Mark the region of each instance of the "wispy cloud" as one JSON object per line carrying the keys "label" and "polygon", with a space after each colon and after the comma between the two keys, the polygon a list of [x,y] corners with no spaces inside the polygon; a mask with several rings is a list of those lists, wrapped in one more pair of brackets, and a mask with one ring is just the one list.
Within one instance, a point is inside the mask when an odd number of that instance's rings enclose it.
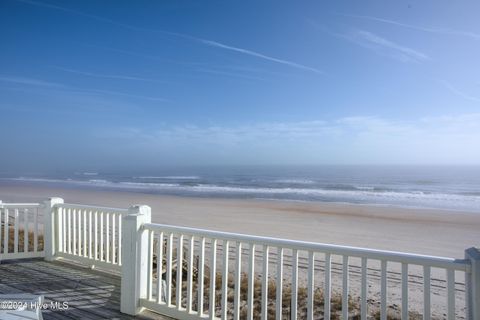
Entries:
{"label": "wispy cloud", "polygon": [[446,35],[452,35],[468,37],[478,40],[480,40],[480,34],[468,31],[463,31],[441,28],[433,28],[413,25],[393,20],[369,16],[350,14],[340,14],[343,16],[351,17],[369,20],[378,22],[397,26],[429,33],[441,34]]}
{"label": "wispy cloud", "polygon": [[[238,141],[261,141],[266,138],[281,141],[303,139],[330,138],[334,136],[346,138],[355,138],[366,133],[385,136],[381,140],[387,140],[395,136],[402,137],[418,135],[419,140],[424,136],[429,136],[443,134],[451,134],[480,135],[480,112],[471,114],[449,115],[430,117],[407,121],[400,121],[374,116],[354,116],[335,119],[329,121],[321,120],[316,120],[293,122],[263,122],[229,127],[225,126],[199,126],[190,124],[173,126],[166,126],[156,129],[130,128],[126,131],[135,135],[142,132],[145,136],[150,135],[153,141],[161,137],[168,139],[172,138],[179,139],[214,140],[219,137],[233,137]],[[322,143],[322,139],[316,142]]]}
{"label": "wispy cloud", "polygon": [[464,99],[476,102],[480,102],[480,97],[476,97],[468,94],[460,90],[448,82],[443,80],[444,81],[440,81],[441,84],[451,92],[456,95]]}
{"label": "wispy cloud", "polygon": [[343,37],[355,43],[367,48],[371,49],[380,54],[384,54],[404,62],[422,62],[430,59],[428,55],[419,51],[403,45],[398,44],[394,42],[371,32],[363,30],[356,30],[352,33]]}
{"label": "wispy cloud", "polygon": [[107,90],[96,89],[80,88],[72,86],[54,82],[47,81],[35,78],[31,78],[11,76],[0,75],[0,81],[10,83],[16,85],[35,87],[47,88],[53,90],[60,90],[65,92],[69,92],[78,94],[82,94],[111,95],[128,97],[132,98],[148,100],[153,101],[170,101],[164,98],[129,94],[129,93]]}
{"label": "wispy cloud", "polygon": [[146,28],[136,26],[117,22],[113,20],[99,16],[85,13],[77,10],[74,10],[59,6],[39,2],[31,0],[15,0],[17,1],[37,6],[63,11],[93,19],[132,30],[139,31],[144,31],[158,33],[177,37],[200,43],[209,46],[235,52],[242,54],[251,56],[272,62],[307,71],[319,74],[324,74],[324,72],[319,69],[295,62],[275,57],[247,49],[233,46],[222,43],[216,41],[193,36],[186,34],[179,33],[161,30],[157,30]]}
{"label": "wispy cloud", "polygon": [[311,67],[291,61],[285,60],[270,56],[257,52],[242,48],[236,47],[211,40],[196,38],[200,42],[209,46],[231,51],[263,59],[269,61],[305,70],[313,72],[320,74],[324,74],[324,72],[316,68]]}
{"label": "wispy cloud", "polygon": [[88,72],[72,69],[56,66],[52,66],[55,68],[66,72],[85,76],[99,78],[111,79],[126,80],[138,81],[153,82],[163,82],[158,80],[146,78],[132,76],[120,75],[115,75],[96,73]]}
{"label": "wispy cloud", "polygon": [[66,86],[62,84],[48,81],[31,78],[20,77],[14,76],[0,75],[0,81],[10,83],[24,85],[34,86],[38,86],[54,88],[65,88]]}
{"label": "wispy cloud", "polygon": [[110,19],[96,15],[90,14],[80,11],[60,6],[42,2],[31,0],[14,0],[16,1],[36,6],[66,12],[77,15],[96,20],[102,22],[137,31],[153,31],[153,30],[122,23],[120,23]]}
{"label": "wispy cloud", "polygon": [[374,116],[354,116],[326,121],[318,120],[295,122],[274,122],[256,123],[233,126],[200,126],[188,124],[172,126],[158,126],[154,128],[125,128],[105,129],[97,135],[108,141],[121,140],[126,148],[143,148],[153,156],[161,149],[161,155],[169,154],[182,155],[178,160],[194,157],[200,161],[220,160],[224,163],[245,163],[254,162],[276,163],[280,159],[286,163],[416,163],[478,163],[480,159],[480,150],[471,147],[480,140],[480,113],[452,115],[400,121]]}
{"label": "wispy cloud", "polygon": [[244,79],[249,80],[256,80],[265,81],[266,79],[254,76],[244,74],[236,72],[232,72],[220,70],[201,68],[197,70],[199,72],[216,75],[221,75],[229,77]]}
{"label": "wispy cloud", "polygon": [[136,95],[122,92],[107,90],[91,89],[87,89],[89,90],[84,90],[82,91],[86,93],[101,94],[114,95],[128,97],[153,101],[168,101],[170,100],[164,98],[158,97],[153,97],[140,95]]}

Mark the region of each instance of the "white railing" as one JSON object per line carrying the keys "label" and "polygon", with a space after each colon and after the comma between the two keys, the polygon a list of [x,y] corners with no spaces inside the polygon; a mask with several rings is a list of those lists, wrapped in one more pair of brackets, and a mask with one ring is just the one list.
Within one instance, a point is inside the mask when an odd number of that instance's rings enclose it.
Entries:
{"label": "white railing", "polygon": [[[398,302],[402,320],[413,316],[411,305],[420,303],[423,319],[430,319],[438,310],[445,313],[447,319],[463,318],[480,320],[480,251],[473,247],[465,251],[465,260],[404,253],[246,235],[151,223],[151,209],[147,206],[134,206],[128,209],[110,208],[63,203],[63,199],[52,198],[42,204],[0,204],[0,214],[2,218],[3,248],[7,248],[13,231],[14,249],[1,252],[0,259],[15,259],[44,256],[48,260],[63,258],[121,273],[121,312],[136,315],[145,308],[179,319],[258,319],[305,319],[341,317],[346,320],[352,313],[351,306],[357,304],[361,320],[374,315],[386,320],[389,307]],[[23,233],[30,238],[33,233],[32,245],[22,246],[19,235],[22,229],[32,231]],[[44,236],[44,250],[40,247],[39,239],[42,229]],[[414,302],[409,294],[416,289]],[[458,301],[466,301],[466,306],[459,305]],[[370,303],[378,300],[378,307]]]}
{"label": "white railing", "polygon": [[75,204],[55,203],[53,213],[56,220],[55,224],[57,237],[56,242],[56,256],[88,264],[94,266],[121,271],[121,267],[122,251],[121,247],[122,239],[122,216],[128,213],[128,209],[123,209],[103,207],[98,207]]}
{"label": "white railing", "polygon": [[0,200],[0,260],[6,260],[39,257],[44,257],[43,228],[43,220],[40,203],[2,203]]}
{"label": "white railing", "polygon": [[[147,235],[147,272],[146,297],[140,300],[142,306],[166,315],[181,319],[226,318],[241,319],[245,313],[247,319],[261,318],[266,319],[273,310],[267,310],[271,299],[275,302],[275,319],[284,319],[287,315],[291,319],[313,319],[323,315],[327,320],[331,318],[332,296],[332,265],[341,269],[341,311],[342,319],[348,319],[351,296],[349,274],[357,259],[361,269],[360,284],[360,311],[362,320],[368,318],[367,272],[370,264],[380,264],[380,301],[380,319],[387,319],[387,272],[389,264],[398,264],[401,271],[401,319],[409,319],[409,279],[409,266],[420,266],[423,270],[424,285],[423,308],[424,319],[430,319],[431,275],[432,268],[441,269],[446,274],[447,282],[446,306],[448,319],[455,319],[455,271],[463,273],[471,271],[469,261],[437,257],[332,245],[254,236],[156,224],[145,224],[143,228]],[[302,307],[299,300],[300,279],[306,279],[307,295]],[[283,289],[289,288],[290,310],[282,308]],[[315,292],[323,291],[323,312],[314,304],[319,302],[314,299]],[[194,256],[198,256],[198,275],[195,287],[192,281],[194,274]],[[183,271],[183,250],[186,250],[187,264],[185,281]],[[268,297],[269,288],[274,282],[276,291],[275,297]],[[204,310],[205,287],[208,287],[208,310]],[[156,264],[156,271],[152,267],[155,251],[158,261],[165,261],[165,268],[161,262]],[[246,266],[242,263],[244,246],[248,249]],[[231,287],[228,282],[228,274],[234,272],[234,283]],[[247,277],[247,290],[242,289],[242,277]],[[233,289],[234,294],[233,302],[229,304],[229,292]],[[285,275],[286,258],[288,258],[289,278]],[[260,282],[261,292],[255,293],[256,281]],[[255,296],[261,303],[261,308],[255,308]],[[159,280],[162,273],[166,274],[164,282]],[[304,268],[299,268],[300,260],[304,260]],[[175,256],[177,268],[171,267]],[[288,284],[282,284],[284,278],[289,279]],[[321,287],[316,283],[320,277],[321,272]],[[222,255],[221,263],[218,263],[218,254]],[[209,266],[209,273],[205,274],[205,266]],[[176,279],[172,279],[172,272],[176,272]],[[234,254],[230,255],[230,248],[234,248]],[[222,308],[217,308],[217,298]],[[186,281],[186,293],[182,292]],[[207,276],[209,284],[204,283]],[[175,299],[171,298],[175,290]],[[305,313],[299,310],[307,308]],[[242,276],[242,269],[247,272]],[[154,270],[157,276],[154,280]]]}

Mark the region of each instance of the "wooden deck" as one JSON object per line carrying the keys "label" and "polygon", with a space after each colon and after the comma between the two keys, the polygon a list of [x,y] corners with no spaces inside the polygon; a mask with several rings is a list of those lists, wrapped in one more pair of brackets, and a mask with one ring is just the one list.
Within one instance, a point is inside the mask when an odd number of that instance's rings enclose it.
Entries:
{"label": "wooden deck", "polygon": [[45,303],[56,302],[68,302],[69,307],[65,310],[43,310],[42,314],[45,320],[52,319],[170,319],[152,312],[146,311],[135,317],[120,313],[120,277],[114,274],[110,274],[94,270],[81,266],[59,261],[47,262],[42,259],[29,259],[25,260],[3,261],[0,265],[0,294],[31,293],[29,294],[44,295]]}

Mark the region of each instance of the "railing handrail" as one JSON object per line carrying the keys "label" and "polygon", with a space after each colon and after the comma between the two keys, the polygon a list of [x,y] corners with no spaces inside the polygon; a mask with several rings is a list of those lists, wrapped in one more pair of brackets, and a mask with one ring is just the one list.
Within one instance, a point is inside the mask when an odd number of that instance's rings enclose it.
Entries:
{"label": "railing handrail", "polygon": [[57,208],[59,207],[69,209],[87,210],[109,212],[117,213],[122,214],[128,214],[128,209],[109,207],[97,206],[91,205],[87,205],[68,203],[58,203],[60,204],[56,204],[53,206]]}
{"label": "railing handrail", "polygon": [[42,204],[38,203],[6,203],[0,202],[0,208],[8,208],[6,209],[13,208],[41,208],[42,206]]}
{"label": "railing handrail", "polygon": [[390,262],[406,263],[415,265],[426,266],[455,270],[468,272],[470,265],[468,260],[408,253],[402,252],[355,247],[312,242],[296,240],[290,240],[278,238],[217,231],[196,228],[175,226],[162,224],[147,223],[142,226],[148,230],[160,232],[172,232],[195,236],[248,243],[264,244],[273,247],[279,247],[291,249],[296,249],[340,255],[344,255],[352,257],[366,258],[376,260],[384,260]]}

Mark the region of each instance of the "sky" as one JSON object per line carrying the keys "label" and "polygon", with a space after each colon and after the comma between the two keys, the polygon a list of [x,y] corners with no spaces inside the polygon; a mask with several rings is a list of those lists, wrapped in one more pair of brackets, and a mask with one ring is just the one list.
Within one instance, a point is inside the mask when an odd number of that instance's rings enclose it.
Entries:
{"label": "sky", "polygon": [[221,165],[422,164],[479,165],[480,158],[480,2],[476,1],[300,1],[90,1],[2,0],[0,4],[0,144],[1,148],[0,171],[19,170],[96,170],[135,167],[155,167],[171,165]]}

